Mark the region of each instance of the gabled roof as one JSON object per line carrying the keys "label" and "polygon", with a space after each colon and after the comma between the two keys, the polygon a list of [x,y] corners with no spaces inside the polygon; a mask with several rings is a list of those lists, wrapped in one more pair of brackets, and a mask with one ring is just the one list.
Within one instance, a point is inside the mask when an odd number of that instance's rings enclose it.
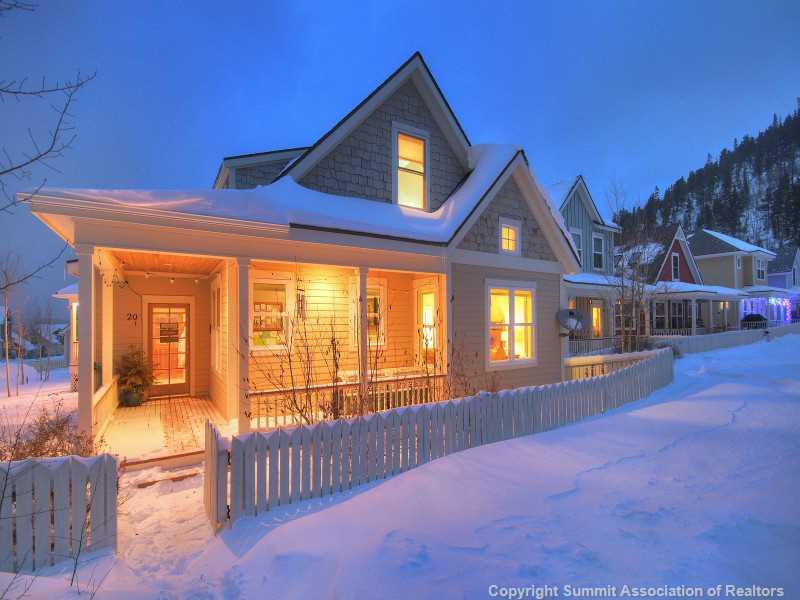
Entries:
{"label": "gabled roof", "polygon": [[216,175],[213,186],[215,188],[220,188],[227,173],[230,168],[243,167],[273,162],[286,161],[290,162],[295,159],[307,149],[307,147],[278,149],[255,153],[228,156],[223,158]]}
{"label": "gabled roof", "polygon": [[393,73],[336,124],[307,149],[281,173],[279,177],[289,175],[298,180],[371,114],[380,104],[410,78],[413,78],[445,136],[456,151],[456,155],[467,164],[467,150],[471,144],[465,132],[420,53],[417,51]]}
{"label": "gabled roof", "polygon": [[592,196],[586,183],[582,175],[578,175],[559,204],[559,210],[562,211],[572,195],[579,189],[583,192],[580,196],[584,205],[589,213],[593,221],[597,224],[617,231],[621,231],[620,227],[612,220],[610,216],[600,211]]}
{"label": "gabled roof", "polygon": [[698,257],[708,255],[732,253],[742,252],[750,254],[757,253],[763,253],[770,256],[775,256],[775,253],[762,247],[757,246],[740,239],[722,233],[707,229],[703,229],[693,234],[690,239],[690,243],[693,254]]}
{"label": "gabled roof", "polygon": [[791,272],[794,265],[797,260],[797,256],[800,252],[800,248],[792,244],[786,244],[780,248],[776,254],[776,258],[768,263],[768,271],[770,274],[777,273],[784,273]]}
{"label": "gabled roof", "polygon": [[702,285],[702,276],[696,264],[689,244],[681,226],[677,223],[653,228],[649,236],[649,241],[644,245],[625,248],[624,254],[631,254],[638,251],[640,264],[646,265],[646,277],[648,282],[655,283],[665,264],[675,241],[678,241],[685,256],[695,281]]}

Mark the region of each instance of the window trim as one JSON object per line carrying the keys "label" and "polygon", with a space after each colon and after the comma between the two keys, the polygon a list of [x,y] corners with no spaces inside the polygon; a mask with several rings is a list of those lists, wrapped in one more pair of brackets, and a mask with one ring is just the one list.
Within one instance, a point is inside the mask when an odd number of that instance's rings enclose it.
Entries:
{"label": "window trim", "polygon": [[[592,235],[592,270],[597,271],[605,271],[605,237],[601,234],[593,232]],[[597,253],[595,249],[594,242],[597,239],[601,240],[601,248],[600,252],[601,262],[601,266],[599,267],[595,266],[594,258]]]}
{"label": "window trim", "polygon": [[[426,211],[430,211],[430,132],[401,123],[393,121],[391,130],[392,156],[391,168],[392,186],[392,203],[407,209]],[[398,137],[400,133],[423,140],[425,149],[423,170],[423,206],[419,208],[399,204],[398,197],[398,162],[399,158],[398,145]]]}
{"label": "window trim", "polygon": [[[377,277],[367,276],[367,288],[379,286],[380,317],[380,327],[377,345],[369,347],[372,348],[386,348],[388,317],[388,279],[385,277]],[[351,302],[354,308],[352,317],[351,336],[351,349],[358,350],[359,346],[360,309],[359,296],[359,278],[356,276],[351,278]]]}
{"label": "window trim", "polygon": [[[521,221],[506,217],[499,217],[498,240],[498,245],[499,253],[502,254],[512,256],[521,256],[521,238],[522,232],[521,225]],[[508,251],[503,249],[502,244],[502,239],[503,227],[513,228],[516,232],[516,245],[514,251]]]}
{"label": "window trim", "polygon": [[[288,342],[291,339],[292,331],[291,317],[294,313],[295,309],[296,295],[296,281],[291,275],[283,276],[276,274],[255,275],[251,275],[250,280],[248,315],[249,345],[252,353],[261,353],[281,351],[292,345]],[[275,344],[264,346],[254,344],[253,337],[253,322],[254,312],[253,308],[255,291],[254,287],[256,283],[277,284],[284,285],[286,289],[286,321],[284,324],[284,335],[287,341],[287,345]]]}
{"label": "window trim", "polygon": [[[570,233],[572,237],[578,251],[579,263],[582,269],[583,267],[583,238],[584,238],[582,229],[575,227],[570,228]],[[580,245],[575,241],[575,237],[576,233],[578,235],[580,240]]]}
{"label": "window trim", "polygon": [[211,298],[210,317],[211,333],[210,337],[211,355],[211,367],[214,372],[219,375],[223,374],[222,361],[222,332],[221,323],[223,319],[222,310],[222,296],[221,292],[222,288],[219,275],[216,275],[211,282]]}
{"label": "window trim", "polygon": [[[672,281],[680,281],[680,255],[676,252],[671,252],[671,275]],[[677,277],[676,274],[676,268],[677,270]]]}
{"label": "window trim", "polygon": [[[486,279],[484,294],[484,363],[486,371],[497,371],[533,367],[538,366],[539,349],[538,342],[538,298],[535,281],[521,281],[490,279]],[[510,358],[503,361],[492,361],[490,357],[491,343],[490,331],[491,327],[490,314],[491,290],[497,288],[509,290],[509,348],[513,356],[513,337],[512,333],[514,324],[511,320],[514,315],[514,291],[530,291],[532,300],[532,349],[533,357],[529,359],[518,359]]]}
{"label": "window trim", "polygon": [[766,260],[758,257],[754,257],[755,263],[754,269],[756,270],[754,275],[755,279],[764,280],[766,279]]}

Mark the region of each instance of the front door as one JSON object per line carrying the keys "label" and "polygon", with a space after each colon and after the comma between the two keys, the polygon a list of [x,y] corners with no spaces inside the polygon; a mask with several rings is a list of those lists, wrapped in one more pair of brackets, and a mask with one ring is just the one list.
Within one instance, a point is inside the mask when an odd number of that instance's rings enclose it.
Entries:
{"label": "front door", "polygon": [[151,391],[151,396],[156,396],[189,394],[189,346],[190,342],[189,329],[189,321],[190,317],[188,304],[159,303],[149,305],[149,354],[154,376],[154,384]]}

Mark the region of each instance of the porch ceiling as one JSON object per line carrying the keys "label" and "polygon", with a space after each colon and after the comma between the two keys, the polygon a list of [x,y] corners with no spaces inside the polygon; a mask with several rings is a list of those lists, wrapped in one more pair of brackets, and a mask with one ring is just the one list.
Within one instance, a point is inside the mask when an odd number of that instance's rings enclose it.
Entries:
{"label": "porch ceiling", "polygon": [[221,259],[209,257],[185,255],[124,251],[113,251],[114,256],[118,259],[125,271],[138,271],[158,273],[191,274],[211,274],[218,265]]}

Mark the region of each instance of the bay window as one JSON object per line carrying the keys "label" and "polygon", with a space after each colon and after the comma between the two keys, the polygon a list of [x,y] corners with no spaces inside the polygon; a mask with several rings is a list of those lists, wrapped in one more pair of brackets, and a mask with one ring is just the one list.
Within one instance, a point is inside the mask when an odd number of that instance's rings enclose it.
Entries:
{"label": "bay window", "polygon": [[534,362],[536,357],[535,348],[535,289],[528,284],[519,285],[502,282],[490,282],[487,288],[488,317],[487,330],[488,359],[486,364],[490,368],[499,368],[503,366],[515,366]]}

